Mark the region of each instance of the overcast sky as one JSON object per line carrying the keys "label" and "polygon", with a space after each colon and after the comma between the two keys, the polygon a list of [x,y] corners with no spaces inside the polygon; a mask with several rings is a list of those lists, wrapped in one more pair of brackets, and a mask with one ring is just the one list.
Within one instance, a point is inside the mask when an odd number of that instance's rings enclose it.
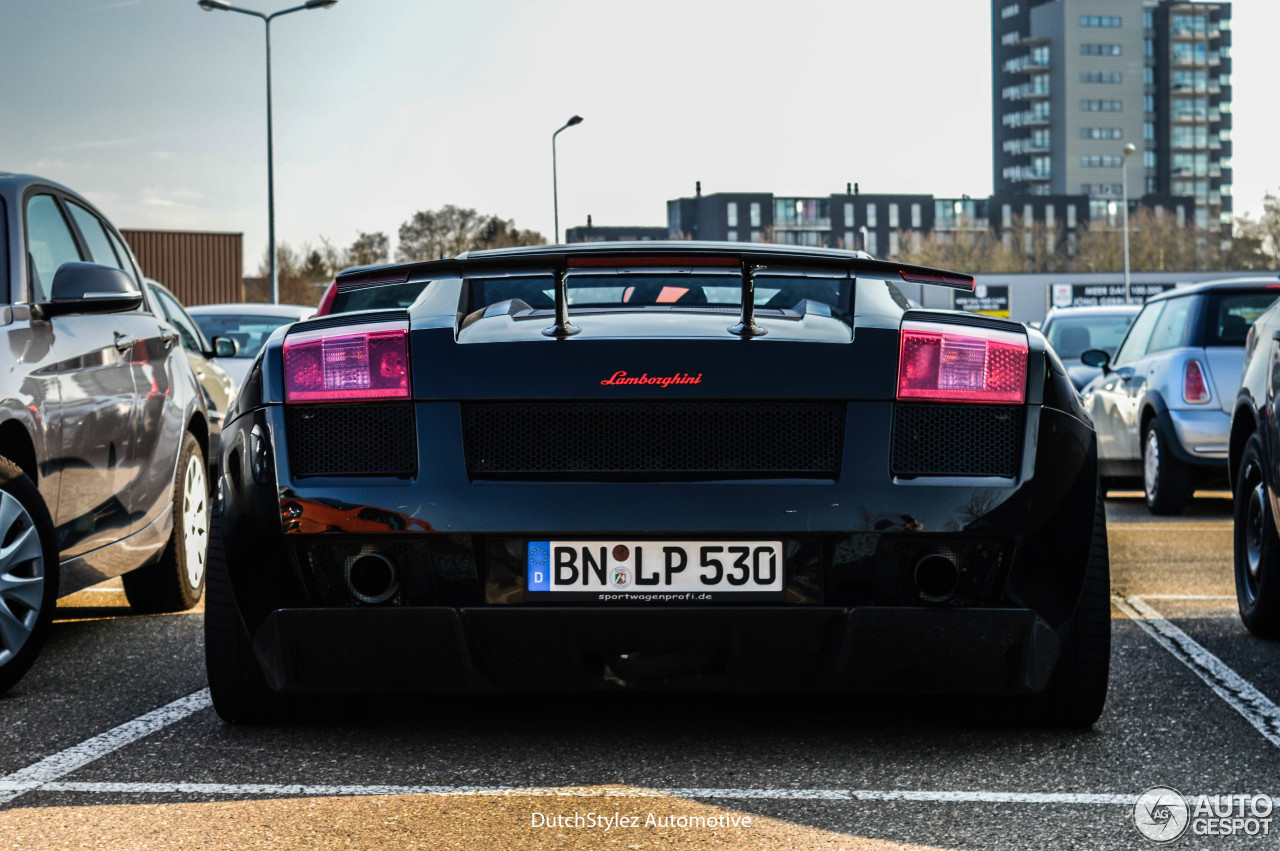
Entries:
{"label": "overcast sky", "polygon": [[[333,9],[298,12],[273,23],[277,238],[296,244],[324,236],[345,247],[360,230],[394,233],[414,211],[452,203],[515,219],[517,225],[553,234],[550,134],[575,112],[586,121],[559,135],[560,224],[665,225],[665,200],[703,190],[825,196],[856,180],[864,191],[986,196],[991,193],[990,0],[788,0],[784,2],[661,0],[627,4],[590,0],[341,0]],[[246,270],[255,269],[267,243],[263,24],[247,15],[201,11],[194,0],[0,0],[0,170],[31,171],[69,185],[92,200],[120,227],[244,232]],[[1260,212],[1263,193],[1279,189],[1279,0],[1235,0],[1233,27],[1235,212]],[[270,13],[291,3],[241,0],[240,5]]]}

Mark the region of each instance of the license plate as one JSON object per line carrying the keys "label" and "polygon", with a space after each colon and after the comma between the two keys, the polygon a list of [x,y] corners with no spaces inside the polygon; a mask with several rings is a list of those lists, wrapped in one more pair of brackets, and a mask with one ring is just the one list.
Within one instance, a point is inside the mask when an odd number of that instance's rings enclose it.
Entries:
{"label": "license plate", "polygon": [[702,541],[531,541],[527,548],[527,592],[543,599],[585,598],[677,601],[684,600],[718,600],[736,597],[758,600],[781,599],[784,595],[784,573],[781,541]]}

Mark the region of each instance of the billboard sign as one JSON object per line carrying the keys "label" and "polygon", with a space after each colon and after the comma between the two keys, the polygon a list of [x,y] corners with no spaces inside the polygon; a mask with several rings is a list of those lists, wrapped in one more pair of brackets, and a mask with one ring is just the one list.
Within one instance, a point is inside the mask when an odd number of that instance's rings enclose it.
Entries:
{"label": "billboard sign", "polygon": [[[1094,306],[1122,305],[1126,303],[1125,292],[1125,285],[1121,283],[1088,284],[1055,283],[1050,285],[1049,293],[1051,306],[1056,308]],[[1130,288],[1134,304],[1141,304],[1149,298],[1174,288],[1175,283],[1132,283]]]}
{"label": "billboard sign", "polygon": [[953,308],[1001,318],[1008,318],[1010,314],[1009,285],[991,285],[977,284],[972,293],[957,291],[953,293]]}

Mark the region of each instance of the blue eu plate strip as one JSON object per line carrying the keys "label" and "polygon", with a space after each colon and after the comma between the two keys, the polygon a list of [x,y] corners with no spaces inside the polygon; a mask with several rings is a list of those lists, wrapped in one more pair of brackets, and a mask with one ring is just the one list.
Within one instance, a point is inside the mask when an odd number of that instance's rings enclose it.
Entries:
{"label": "blue eu plate strip", "polygon": [[528,591],[550,591],[550,554],[549,541],[535,541],[528,544],[526,580],[526,587]]}

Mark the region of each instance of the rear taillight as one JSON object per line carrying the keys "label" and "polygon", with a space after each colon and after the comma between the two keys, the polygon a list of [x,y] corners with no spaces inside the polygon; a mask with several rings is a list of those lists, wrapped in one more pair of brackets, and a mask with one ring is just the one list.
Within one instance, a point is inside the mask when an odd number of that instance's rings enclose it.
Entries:
{"label": "rear taillight", "polygon": [[284,344],[285,397],[287,402],[313,402],[405,398],[410,396],[406,322],[391,322],[311,331],[287,335]]}
{"label": "rear taillight", "polygon": [[1206,403],[1210,401],[1210,395],[1201,365],[1195,360],[1188,360],[1184,367],[1184,375],[1183,398],[1186,403]]}
{"label": "rear taillight", "polygon": [[926,322],[904,322],[901,331],[897,399],[983,403],[1020,404],[1025,402],[1029,348],[1025,336],[1015,332],[973,327],[962,327]]}

